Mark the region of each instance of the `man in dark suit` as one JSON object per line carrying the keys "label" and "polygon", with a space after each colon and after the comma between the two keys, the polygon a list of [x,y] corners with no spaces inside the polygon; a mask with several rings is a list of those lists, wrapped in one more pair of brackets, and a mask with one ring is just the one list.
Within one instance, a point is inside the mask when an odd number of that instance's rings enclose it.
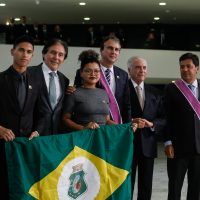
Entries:
{"label": "man in dark suit", "polygon": [[165,102],[167,118],[167,127],[164,135],[165,147],[165,152],[167,156],[167,166],[169,182],[168,185],[168,200],[181,200],[181,191],[185,175],[187,172],[188,183],[187,200],[200,200],[200,106],[199,102],[200,96],[200,83],[197,79],[197,74],[199,70],[199,59],[196,54],[187,53],[182,55],[179,59],[181,79],[177,80],[173,83],[169,84],[166,89]]}
{"label": "man in dark suit", "polygon": [[[69,84],[69,79],[65,75],[58,71],[60,67],[64,62],[67,57],[68,52],[68,48],[67,43],[59,39],[52,39],[47,42],[44,47],[42,51],[43,58],[43,62],[38,66],[31,67],[31,72],[38,76],[40,81],[42,85],[42,95],[41,100],[43,105],[40,109],[40,114],[45,113],[46,120],[44,126],[43,134],[47,135],[52,134],[57,134],[61,132],[61,114],[63,106],[63,102],[66,89]],[[54,79],[55,87],[53,93],[55,93],[55,102],[53,105],[51,102],[50,92],[51,90],[50,82],[51,76],[52,71],[54,74]]]}
{"label": "man in dark suit", "polygon": [[154,159],[157,155],[157,145],[156,136],[161,132],[164,127],[165,123],[164,112],[162,102],[162,97],[159,91],[155,88],[151,86],[144,83],[147,73],[147,63],[145,59],[138,57],[131,57],[128,61],[128,69],[130,77],[129,84],[130,91],[131,111],[133,122],[137,123],[139,128],[137,130],[134,134],[134,154],[132,170],[132,183],[134,189],[136,170],[138,167],[138,200],[150,200],[151,198],[152,186]]}
{"label": "man in dark suit", "polygon": [[[101,79],[100,83],[100,87],[106,88],[107,93],[113,97],[114,101],[116,100],[117,105],[116,105],[119,109],[119,114],[121,118],[122,119],[120,123],[126,123],[131,121],[130,103],[130,99],[128,83],[128,75],[125,71],[114,65],[114,64],[117,60],[120,54],[121,47],[119,39],[113,36],[107,36],[103,41],[100,48],[101,60],[100,59],[101,69],[101,73],[102,71],[101,77],[104,77],[104,86]],[[80,72],[78,69],[77,71],[74,84],[77,88],[78,87],[82,85],[81,81]],[[105,74],[107,69],[109,69],[110,81],[109,83],[106,79],[106,75]]]}
{"label": "man in dark suit", "polygon": [[1,198],[7,200],[8,198],[8,186],[6,165],[5,152],[4,145],[5,141],[11,141],[15,139],[15,137],[27,137],[31,139],[38,136],[42,129],[43,124],[42,120],[33,121],[34,112],[38,110],[37,105],[38,100],[39,102],[41,88],[38,82],[38,78],[33,76],[27,69],[27,67],[33,55],[34,48],[33,39],[27,36],[22,36],[16,40],[11,50],[11,54],[13,57],[13,64],[6,70],[0,74],[0,92],[1,96],[0,101],[0,158],[1,162],[0,167],[0,188]]}

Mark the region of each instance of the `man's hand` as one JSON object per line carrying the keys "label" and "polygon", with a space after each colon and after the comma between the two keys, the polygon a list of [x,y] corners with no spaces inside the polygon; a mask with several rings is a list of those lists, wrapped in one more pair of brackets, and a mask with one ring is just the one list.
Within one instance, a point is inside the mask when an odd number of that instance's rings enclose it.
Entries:
{"label": "man's hand", "polygon": [[76,91],[76,87],[72,86],[68,86],[66,90],[66,94],[71,94],[75,92]]}
{"label": "man's hand", "polygon": [[145,121],[141,118],[134,118],[133,120],[132,118],[132,123],[136,123],[138,125],[137,128],[144,128],[145,126]]}
{"label": "man's hand", "polygon": [[8,129],[4,127],[0,126],[0,138],[5,140],[6,141],[13,141],[11,140],[15,139],[15,135],[12,131],[11,129]]}
{"label": "man's hand", "polygon": [[29,139],[30,140],[34,138],[35,137],[39,137],[39,133],[36,131],[35,131],[31,133]]}
{"label": "man's hand", "polygon": [[165,147],[165,153],[168,158],[174,158],[174,149],[172,144],[168,145]]}
{"label": "man's hand", "polygon": [[137,132],[136,131],[138,127],[138,124],[137,123],[133,123],[132,121],[132,126],[133,132]]}
{"label": "man's hand", "polygon": [[145,127],[148,128],[153,128],[153,123],[145,119],[142,120],[145,122]]}

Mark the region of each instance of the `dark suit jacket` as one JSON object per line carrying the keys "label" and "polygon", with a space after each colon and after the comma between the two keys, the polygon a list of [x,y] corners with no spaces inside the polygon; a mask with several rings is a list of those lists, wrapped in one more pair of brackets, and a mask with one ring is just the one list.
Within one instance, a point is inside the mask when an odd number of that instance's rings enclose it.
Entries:
{"label": "dark suit jacket", "polygon": [[[196,152],[200,154],[200,121],[195,113],[184,96],[183,95],[175,85],[175,84],[171,83],[166,87],[165,102],[167,118],[167,126],[164,137],[164,141],[166,141],[171,140],[174,148],[175,154],[176,156],[180,155],[184,155],[190,153],[196,153]],[[200,83],[198,80],[199,95],[200,97]]]}
{"label": "dark suit jacket", "polygon": [[[155,131],[153,131],[149,128],[137,129],[136,133],[134,135],[135,139],[134,140],[135,149],[147,157],[153,158],[157,156],[157,135],[162,133],[166,123],[163,106],[163,101],[161,93],[155,88],[149,85],[145,84],[144,83],[145,97],[145,101],[143,110],[141,109],[137,95],[134,87],[130,79],[129,82],[130,91],[131,109],[131,114],[132,118],[144,118],[148,120],[149,121],[153,122]],[[141,149],[137,149],[137,147],[139,148]]]}
{"label": "dark suit jacket", "polygon": [[36,110],[37,110],[36,105],[40,105],[38,104],[40,97],[40,92],[41,90],[38,77],[33,76],[27,69],[27,83],[28,81],[27,93],[25,102],[23,110],[21,112],[18,102],[16,90],[13,80],[13,75],[12,71],[10,66],[10,68],[0,74],[0,92],[1,96],[0,101],[0,125],[10,129],[14,132],[17,137],[20,136],[27,137],[32,131],[36,130],[40,133],[43,128],[43,121],[33,122],[33,115]]}
{"label": "dark suit jacket", "polygon": [[[130,99],[130,95],[128,83],[128,76],[127,72],[116,66],[114,66],[114,73],[116,86],[115,97],[117,101],[120,111],[122,117],[123,123],[127,123],[131,121],[131,116]],[[80,87],[82,85],[82,81],[80,75],[80,70],[77,70],[75,78],[74,84],[76,87]],[[101,86],[99,83],[97,87],[100,87],[101,89]]]}
{"label": "dark suit jacket", "polygon": [[[57,73],[59,78],[61,89],[61,95],[57,104],[54,110],[51,107],[48,92],[45,80],[42,69],[42,64],[30,68],[31,72],[35,74],[38,78],[40,81],[41,86],[42,84],[42,90],[41,101],[42,107],[40,108],[40,112],[41,116],[44,112],[45,114],[45,123],[44,127],[43,132],[44,135],[55,134],[57,134],[61,132],[61,127],[62,121],[61,119],[63,104],[64,97],[66,89],[69,84],[69,79],[65,77],[65,75],[58,71]],[[38,117],[37,115],[36,118]]]}
{"label": "dark suit jacket", "polygon": [[[40,134],[43,127],[44,121],[38,117],[38,121],[33,121],[34,117],[34,113],[40,108],[36,107],[38,106],[40,107],[39,103],[40,95],[41,88],[39,83],[39,79],[31,74],[28,69],[26,74],[27,84],[27,91],[26,98],[23,110],[20,110],[20,108],[17,97],[17,92],[16,87],[14,84],[14,76],[11,67],[0,74],[0,95],[1,93],[0,102],[0,125],[4,127],[12,130],[16,137],[28,137],[32,131],[37,130]],[[1,161],[0,168],[0,192],[2,195],[2,199],[8,199],[7,194],[8,196],[8,191],[7,174],[4,144],[4,140],[0,138],[0,163]]]}

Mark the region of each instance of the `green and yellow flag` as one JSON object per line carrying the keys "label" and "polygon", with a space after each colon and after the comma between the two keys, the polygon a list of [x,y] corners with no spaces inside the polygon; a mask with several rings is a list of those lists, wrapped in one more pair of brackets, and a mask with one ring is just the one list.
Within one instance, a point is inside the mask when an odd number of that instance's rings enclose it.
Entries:
{"label": "green and yellow flag", "polygon": [[44,200],[102,200],[106,199],[119,200],[127,200],[131,199],[131,182],[130,173],[133,155],[133,133],[130,124],[119,125],[103,126],[94,130],[88,129],[67,134],[39,137],[30,141],[26,138],[16,138],[14,141],[6,143],[6,150],[9,185],[9,194],[10,200],[31,200],[35,199]]}

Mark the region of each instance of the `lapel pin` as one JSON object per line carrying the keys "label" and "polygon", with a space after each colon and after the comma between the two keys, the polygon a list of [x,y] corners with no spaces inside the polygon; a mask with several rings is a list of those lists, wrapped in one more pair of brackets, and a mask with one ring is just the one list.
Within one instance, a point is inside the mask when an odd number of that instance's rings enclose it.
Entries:
{"label": "lapel pin", "polygon": [[29,85],[29,89],[32,89],[32,87],[33,86]]}
{"label": "lapel pin", "polygon": [[117,76],[117,79],[120,79],[120,76]]}
{"label": "lapel pin", "polygon": [[104,100],[101,102],[106,103],[106,101]]}

